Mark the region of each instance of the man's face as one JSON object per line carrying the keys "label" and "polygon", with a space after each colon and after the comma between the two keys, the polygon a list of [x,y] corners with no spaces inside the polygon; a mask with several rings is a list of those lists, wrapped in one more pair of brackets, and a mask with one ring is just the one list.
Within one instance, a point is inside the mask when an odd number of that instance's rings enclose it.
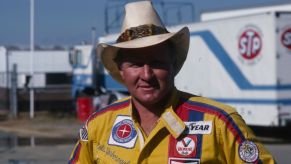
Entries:
{"label": "man's face", "polygon": [[132,95],[133,101],[137,101],[142,104],[147,106],[158,105],[162,105],[167,98],[169,98],[167,94],[169,93],[174,85],[174,71],[172,59],[170,56],[170,50],[167,46],[169,44],[160,44],[162,45],[154,46],[149,48],[139,49],[131,49],[121,50],[122,57],[120,65],[120,72],[121,76],[131,95]]}

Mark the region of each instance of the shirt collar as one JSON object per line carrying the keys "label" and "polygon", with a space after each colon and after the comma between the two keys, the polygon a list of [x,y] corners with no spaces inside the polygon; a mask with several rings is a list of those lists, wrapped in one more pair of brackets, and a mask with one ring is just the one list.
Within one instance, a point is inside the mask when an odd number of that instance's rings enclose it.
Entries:
{"label": "shirt collar", "polygon": [[179,99],[178,92],[176,89],[174,89],[171,96],[170,100],[165,111],[162,115],[160,119],[163,123],[167,129],[172,135],[173,137],[177,138],[183,133],[186,128],[186,127],[185,123],[181,120],[175,112],[175,109]]}

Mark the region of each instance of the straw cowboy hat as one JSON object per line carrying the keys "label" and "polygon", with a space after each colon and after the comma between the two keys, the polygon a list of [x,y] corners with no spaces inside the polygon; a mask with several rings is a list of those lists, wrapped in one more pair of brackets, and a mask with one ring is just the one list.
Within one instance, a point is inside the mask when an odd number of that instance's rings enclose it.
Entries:
{"label": "straw cowboy hat", "polygon": [[177,55],[177,60],[174,67],[175,69],[175,75],[179,72],[186,58],[188,52],[189,44],[189,29],[185,27],[175,33],[171,33],[167,31],[157,13],[153,7],[151,1],[139,1],[137,2],[128,3],[125,7],[125,15],[123,25],[121,30],[121,34],[117,40],[117,43],[111,45],[104,43],[100,43],[97,48],[97,54],[100,55],[102,63],[112,77],[117,81],[123,84],[123,81],[120,75],[118,67],[114,59],[118,54],[118,50],[124,48],[128,49],[129,48],[135,49],[148,47],[160,44],[167,41],[171,41],[173,44],[176,51],[175,55]]}

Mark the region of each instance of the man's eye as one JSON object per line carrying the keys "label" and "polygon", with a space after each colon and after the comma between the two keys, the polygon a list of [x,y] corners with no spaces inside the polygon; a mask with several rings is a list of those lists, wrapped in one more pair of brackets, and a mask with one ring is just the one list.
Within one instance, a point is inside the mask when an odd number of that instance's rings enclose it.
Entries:
{"label": "man's eye", "polygon": [[165,63],[161,61],[155,61],[151,63],[153,66],[164,65]]}
{"label": "man's eye", "polygon": [[138,68],[143,66],[144,64],[143,63],[133,62],[129,62],[124,65],[127,67],[134,68]]}
{"label": "man's eye", "polygon": [[155,61],[151,63],[151,65],[150,63],[151,67],[156,68],[163,68],[167,66],[167,63],[162,61]]}

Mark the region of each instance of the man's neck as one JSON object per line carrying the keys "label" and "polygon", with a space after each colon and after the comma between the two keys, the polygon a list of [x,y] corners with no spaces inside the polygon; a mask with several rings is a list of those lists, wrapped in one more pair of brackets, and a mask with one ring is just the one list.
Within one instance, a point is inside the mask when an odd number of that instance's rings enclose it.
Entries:
{"label": "man's neck", "polygon": [[168,96],[163,96],[166,98],[158,103],[147,105],[140,103],[139,101],[134,98],[132,98],[132,100],[133,114],[136,116],[137,120],[147,135],[152,131],[156,124],[158,120],[164,111],[169,100],[169,97],[171,97],[171,91]]}
{"label": "man's neck", "polygon": [[144,106],[139,103],[134,103],[134,101],[132,102],[133,108],[133,113],[136,117],[141,127],[146,135],[149,136],[150,133],[154,128],[156,126],[157,122],[159,119],[163,109],[164,108],[152,106]]}
{"label": "man's neck", "polygon": [[132,99],[132,105],[136,115],[137,117],[138,115],[139,121],[142,121],[146,119],[157,118],[159,118],[164,109],[162,105],[144,105],[142,104],[138,101],[134,99]]}

